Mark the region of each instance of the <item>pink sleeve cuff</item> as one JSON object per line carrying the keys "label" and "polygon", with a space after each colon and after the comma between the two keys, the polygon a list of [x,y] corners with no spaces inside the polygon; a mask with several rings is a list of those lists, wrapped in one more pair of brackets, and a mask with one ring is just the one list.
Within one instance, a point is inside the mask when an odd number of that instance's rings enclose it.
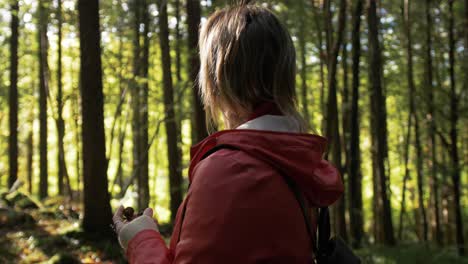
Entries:
{"label": "pink sleeve cuff", "polygon": [[154,230],[148,229],[140,232],[136,235],[129,241],[126,254],[128,259],[131,263],[135,263],[133,260],[140,258],[144,259],[146,255],[147,256],[157,255],[166,257],[168,251],[165,242],[159,232]]}

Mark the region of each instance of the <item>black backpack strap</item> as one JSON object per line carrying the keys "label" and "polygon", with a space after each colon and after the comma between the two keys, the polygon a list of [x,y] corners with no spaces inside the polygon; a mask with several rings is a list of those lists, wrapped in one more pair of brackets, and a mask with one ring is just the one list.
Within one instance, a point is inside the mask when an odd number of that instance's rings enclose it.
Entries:
{"label": "black backpack strap", "polygon": [[310,209],[308,206],[304,196],[300,189],[298,188],[296,183],[290,178],[284,175],[283,176],[283,177],[287,184],[289,188],[293,193],[300,207],[304,220],[306,226],[307,232],[311,241],[312,249],[315,252],[317,252],[316,239],[315,233],[312,228],[311,223],[311,218]]}
{"label": "black backpack strap", "polygon": [[330,219],[328,207],[325,207],[320,209],[318,219],[318,228],[317,233],[318,233],[317,237],[316,254],[317,259],[319,259],[325,257],[330,254],[330,250],[332,250],[329,245],[331,234]]}
{"label": "black backpack strap", "polygon": [[234,146],[226,144],[221,144],[219,145],[218,145],[209,150],[202,156],[201,160],[205,159],[206,158],[212,154],[222,149],[237,150],[239,150],[239,148],[237,148]]}

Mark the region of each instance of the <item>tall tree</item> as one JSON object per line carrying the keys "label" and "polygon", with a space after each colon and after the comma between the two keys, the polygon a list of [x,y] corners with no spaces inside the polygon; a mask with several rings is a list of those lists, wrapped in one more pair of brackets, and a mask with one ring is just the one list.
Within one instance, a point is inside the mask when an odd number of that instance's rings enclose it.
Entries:
{"label": "tall tree", "polygon": [[[175,91],[176,97],[175,113],[176,117],[178,130],[182,131],[182,122],[185,118],[184,105],[183,95],[186,89],[187,84],[183,82],[182,77],[182,46],[183,42],[182,38],[181,25],[182,18],[181,13],[181,0],[175,0],[175,16],[176,20],[175,31],[175,35],[176,75],[176,87]],[[181,146],[183,145],[182,136],[182,132],[178,134],[178,145]],[[183,153],[180,150],[179,154],[179,159],[182,160]],[[192,135],[195,135],[192,128]],[[193,123],[193,118],[191,120]]]}
{"label": "tall tree", "polygon": [[169,165],[169,175],[170,201],[171,219],[174,220],[177,213],[178,208],[182,201],[182,179],[179,155],[178,152],[180,151],[177,144],[177,127],[175,119],[173,85],[171,74],[171,64],[169,40],[167,5],[167,1],[158,0],[159,12],[159,37],[161,49],[161,54],[163,78],[163,86],[166,134],[167,138],[167,149]]}
{"label": "tall tree", "polygon": [[[343,172],[341,154],[341,143],[339,129],[339,124],[337,98],[337,82],[336,78],[338,61],[338,55],[343,41],[345,25],[347,0],[340,0],[337,34],[336,39],[334,41],[332,35],[333,31],[330,2],[326,0],[324,4],[327,7],[325,8],[327,29],[328,71],[328,76],[329,90],[328,94],[326,134],[330,140],[331,158],[332,162]],[[346,240],[347,238],[347,234],[345,216],[345,201],[343,197],[337,202],[337,212],[335,216],[335,227],[338,234]]]}
{"label": "tall tree", "polygon": [[64,143],[65,129],[65,125],[64,120],[62,115],[63,109],[63,93],[62,70],[62,7],[62,0],[57,0],[58,5],[57,8],[58,38],[57,43],[57,94],[56,100],[57,102],[57,121],[56,119],[58,142],[58,190],[60,195],[64,195],[64,178],[67,178],[67,183],[69,195],[71,195],[70,184],[67,171],[65,159]]}
{"label": "tall tree", "polygon": [[[411,0],[405,0],[403,18],[405,22],[405,37],[407,41],[406,45],[407,73],[409,107],[410,125],[407,129],[411,129],[411,121],[414,121],[414,133],[415,137],[416,159],[417,181],[418,200],[420,213],[422,219],[423,237],[424,242],[428,240],[427,233],[428,235],[428,226],[425,207],[424,205],[423,174],[422,149],[420,140],[419,123],[419,118],[416,111],[415,98],[416,95],[414,77],[413,57],[412,40],[412,36],[411,31],[412,27],[411,12]],[[407,143],[409,146],[409,138]],[[406,160],[407,163],[408,156]]]}
{"label": "tall tree", "polygon": [[78,0],[80,39],[80,57],[81,61],[80,66],[82,122],[82,133],[84,188],[84,208],[83,229],[88,232],[95,232],[105,234],[111,234],[112,215],[108,190],[107,169],[107,162],[105,148],[104,122],[103,109],[104,97],[102,87],[101,53],[100,40],[99,13],[99,2],[91,0]]}
{"label": "tall tree", "polygon": [[27,160],[26,164],[27,166],[27,170],[28,190],[29,194],[33,194],[33,156],[34,152],[33,147],[34,147],[33,134],[34,136],[33,129],[33,122],[31,122],[30,130],[28,134],[27,143],[26,141],[27,149]]}
{"label": "tall tree", "polygon": [[48,170],[47,147],[47,98],[49,89],[48,78],[49,69],[47,60],[48,56],[48,41],[47,32],[48,18],[47,10],[49,2],[46,0],[40,0],[39,3],[38,13],[39,17],[38,33],[39,49],[39,102],[40,135],[40,176],[39,197],[42,199],[48,196]]}
{"label": "tall tree", "polygon": [[[76,187],[79,191],[81,188],[81,183],[82,173],[81,164],[82,166],[81,157],[81,153],[80,149],[82,149],[82,143],[80,135],[80,128],[81,130],[80,123],[80,108],[81,104],[80,101],[81,80],[78,85],[78,89],[75,89],[76,91],[73,96],[72,104],[73,104],[72,111],[74,128],[75,132],[74,142],[75,148],[75,167],[76,183]],[[79,200],[80,198],[80,192],[78,192],[76,199]]]}
{"label": "tall tree", "polygon": [[[442,243],[442,237],[440,223],[439,211],[438,190],[436,150],[436,141],[435,137],[436,133],[436,121],[434,99],[433,69],[432,44],[432,29],[431,0],[427,0],[425,5],[426,23],[426,41],[425,52],[426,66],[425,71],[426,75],[425,78],[426,82],[425,89],[427,89],[428,103],[428,119],[429,129],[428,133],[429,135],[430,155],[431,159],[429,168],[431,177],[430,177],[432,196],[434,204],[434,210],[433,214],[435,219],[436,237],[436,241],[440,246]],[[428,234],[424,234],[425,239]]]}
{"label": "tall tree", "polygon": [[132,137],[133,163],[132,174],[136,175],[137,185],[137,192],[139,193],[137,201],[139,210],[144,209],[140,207],[140,187],[142,187],[141,174],[142,164],[139,164],[142,162],[141,137],[142,128],[141,123],[141,106],[140,104],[142,92],[141,81],[141,36],[140,29],[142,17],[141,11],[141,6],[142,0],[133,0],[131,3],[131,8],[133,20],[133,60],[132,71],[133,77],[131,82],[132,108]]}
{"label": "tall tree", "polygon": [[[324,98],[325,90],[325,79],[324,64],[325,52],[323,49],[323,38],[322,21],[322,17],[319,13],[319,11],[320,7],[316,6],[315,0],[311,0],[313,14],[314,18],[314,22],[316,29],[318,42],[317,43],[317,48],[319,53],[320,79],[320,109],[322,113],[325,113],[325,102]],[[323,119],[322,122],[323,124]]]}
{"label": "tall tree", "polygon": [[18,0],[11,0],[11,27],[10,50],[10,78],[9,101],[9,129],[10,133],[9,138],[9,170],[8,187],[11,187],[17,179],[18,169],[18,97],[18,89],[17,85],[18,81],[18,35],[19,21],[18,16],[19,8],[19,4]]}
{"label": "tall tree", "polygon": [[[135,173],[137,181],[138,200],[138,208],[143,209],[148,207],[149,201],[148,168],[148,157],[147,153],[148,147],[148,85],[149,55],[149,14],[147,0],[134,0],[132,7],[134,15],[133,62],[132,102],[133,114],[132,124],[133,132],[133,173]],[[141,30],[142,25],[145,28]]]}
{"label": "tall tree", "polygon": [[[181,0],[175,0],[175,16],[176,20],[175,31],[175,35],[176,43],[175,41],[176,62],[176,77],[178,86],[181,86],[182,77],[181,72],[181,47],[182,37],[180,25],[181,25]],[[182,87],[178,87],[179,90]]]}
{"label": "tall tree", "polygon": [[[310,122],[310,117],[308,108],[307,83],[307,64],[306,55],[307,57],[306,50],[306,19],[301,19],[300,22],[299,36],[300,58],[300,67],[301,89],[301,99],[302,107],[304,118],[307,124],[311,123]],[[305,6],[304,1],[299,1],[301,2],[300,11],[302,17],[305,17]]]}
{"label": "tall tree", "polygon": [[[464,64],[463,64],[465,71],[463,72],[468,72],[468,0],[465,0],[464,7],[464,27],[463,25],[464,30],[463,35],[464,33]],[[464,74],[464,78],[463,89],[464,91],[468,91],[468,74]]]}
{"label": "tall tree", "polygon": [[361,49],[360,33],[361,23],[361,16],[363,12],[363,0],[356,0],[353,13],[352,30],[352,77],[352,89],[350,127],[349,166],[349,186],[350,228],[352,240],[352,245],[355,247],[360,247],[362,242],[363,234],[363,213],[362,190],[361,156],[360,151],[359,107],[360,65]]}
{"label": "tall tree", "polygon": [[198,36],[199,26],[201,19],[201,9],[199,0],[187,0],[186,3],[188,30],[188,40],[189,62],[189,75],[193,87],[192,91],[194,110],[192,124],[192,142],[195,143],[200,141],[208,136],[207,130],[206,119],[203,105],[199,96],[197,78],[200,66],[200,62],[198,52]]}
{"label": "tall tree", "polygon": [[377,189],[379,193],[374,193],[374,196],[379,196],[378,201],[382,208],[382,215],[375,215],[374,221],[382,221],[383,233],[383,238],[386,245],[394,245],[395,243],[390,202],[388,195],[387,184],[387,178],[385,166],[385,161],[388,156],[387,138],[386,101],[382,86],[382,58],[378,34],[379,17],[377,15],[377,0],[369,0],[369,5],[367,11],[369,53],[368,55],[369,65],[369,84],[371,123],[372,157],[372,161],[374,178],[379,184]]}
{"label": "tall tree", "polygon": [[450,124],[451,122],[450,131],[451,156],[452,166],[452,179],[455,207],[456,234],[458,252],[461,256],[465,255],[464,233],[462,217],[462,213],[460,199],[460,166],[458,150],[458,135],[457,128],[459,116],[458,109],[458,95],[456,90],[455,67],[455,44],[454,13],[453,8],[454,0],[448,0],[449,8],[449,68],[450,90]]}
{"label": "tall tree", "polygon": [[142,79],[141,104],[141,131],[140,148],[141,168],[139,176],[139,208],[142,209],[148,207],[150,199],[149,184],[149,161],[147,152],[149,151],[148,134],[148,113],[149,79],[148,81],[149,73],[149,49],[150,41],[149,37],[150,29],[149,31],[150,22],[148,0],[142,0],[142,23],[144,27],[142,39],[143,43],[142,57],[141,58],[142,70],[141,75]]}

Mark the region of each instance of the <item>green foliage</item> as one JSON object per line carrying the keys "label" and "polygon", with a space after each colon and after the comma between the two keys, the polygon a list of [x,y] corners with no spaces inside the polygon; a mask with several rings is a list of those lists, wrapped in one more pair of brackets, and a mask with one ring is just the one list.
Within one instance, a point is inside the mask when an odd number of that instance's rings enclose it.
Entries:
{"label": "green foliage", "polygon": [[400,245],[394,248],[382,247],[372,247],[357,251],[359,255],[362,259],[364,264],[411,264],[415,263],[438,264],[450,264],[455,263],[464,264],[468,263],[468,257],[460,257],[457,255],[455,247],[448,247],[442,250],[433,246],[418,244],[410,244],[406,245]]}

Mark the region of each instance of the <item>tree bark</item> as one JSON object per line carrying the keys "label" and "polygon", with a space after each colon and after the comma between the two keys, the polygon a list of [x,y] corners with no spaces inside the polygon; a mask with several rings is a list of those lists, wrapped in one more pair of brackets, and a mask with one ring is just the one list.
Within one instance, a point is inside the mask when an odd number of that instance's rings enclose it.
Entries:
{"label": "tree bark", "polygon": [[141,178],[141,170],[142,168],[140,163],[142,162],[141,156],[142,152],[141,147],[141,134],[142,130],[141,121],[141,108],[140,101],[142,96],[141,90],[142,90],[140,74],[141,70],[141,39],[140,27],[142,18],[141,7],[142,0],[132,0],[131,11],[133,14],[133,66],[132,71],[133,77],[131,83],[132,107],[132,137],[133,143],[132,147],[133,153],[133,165],[132,170],[136,175],[137,191],[138,195],[137,200],[137,204],[138,210],[145,209],[140,207],[140,200],[142,183]]}
{"label": "tree bark", "polygon": [[[148,156],[146,153],[148,146],[148,85],[149,53],[149,15],[147,0],[133,0],[132,10],[134,14],[133,65],[132,103],[133,113],[132,125],[133,133],[133,171],[136,175],[138,196],[137,201],[137,206],[140,210],[148,207],[149,203],[148,165]],[[144,29],[142,33],[140,29],[143,24]]]}
{"label": "tree bark", "polygon": [[342,57],[341,63],[343,76],[343,86],[341,90],[341,116],[342,134],[341,136],[343,144],[342,143],[342,148],[344,155],[345,160],[343,166],[343,170],[346,175],[349,171],[349,140],[350,114],[350,100],[349,81],[349,77],[348,52],[347,48],[349,40],[346,28],[345,26],[345,37],[343,42]]}
{"label": "tree bark", "polygon": [[141,129],[140,150],[141,166],[139,182],[139,209],[148,208],[150,199],[149,184],[149,163],[148,154],[143,152],[148,152],[148,107],[149,85],[148,81],[149,65],[149,47],[150,43],[149,34],[149,27],[150,23],[149,19],[148,0],[142,0],[142,22],[144,26],[143,37],[142,71],[141,76],[143,80],[141,102]]}
{"label": "tree bark", "polygon": [[[176,63],[176,76],[177,84],[180,86],[181,84],[182,79],[181,70],[181,47],[182,37],[180,28],[181,20],[180,10],[181,0],[175,0],[175,16],[176,20],[175,33],[175,37],[176,39],[175,43]],[[181,89],[181,87],[177,88]]]}
{"label": "tree bark", "polygon": [[386,245],[395,245],[395,242],[390,201],[387,191],[387,179],[385,167],[385,161],[387,157],[387,139],[386,104],[382,86],[382,58],[378,36],[378,29],[379,19],[377,15],[377,5],[376,0],[370,0],[369,2],[367,19],[369,31],[368,35],[369,51],[369,83],[371,122],[372,151],[374,180],[378,180],[377,188],[380,194],[374,193],[374,195],[379,195],[379,202],[382,207],[382,215],[375,216],[375,221],[382,221],[383,233],[383,239]]}
{"label": "tree bark", "polygon": [[[300,62],[301,92],[301,100],[304,119],[309,126],[310,121],[310,117],[308,107],[307,84],[307,72],[306,49],[306,27],[304,19],[301,19],[300,23],[300,27],[299,42],[301,56],[300,58]],[[301,8],[301,15],[305,15],[303,11],[305,8],[305,6],[301,0],[302,5]]]}
{"label": "tree bark", "polygon": [[362,189],[361,157],[360,150],[360,136],[359,113],[359,103],[360,69],[361,43],[360,39],[361,17],[363,10],[363,0],[357,0],[355,4],[352,25],[353,23],[352,36],[352,61],[352,88],[351,111],[350,124],[349,175],[349,188],[350,210],[350,228],[352,240],[352,245],[357,248],[361,246],[364,231],[363,230],[363,212]]}
{"label": "tree bark", "polygon": [[9,138],[9,169],[8,188],[12,187],[17,179],[18,169],[18,85],[18,41],[19,21],[18,16],[19,8],[19,4],[18,0],[13,0],[11,3],[11,27],[10,50],[10,78],[9,101],[9,129],[10,133]]}
{"label": "tree bark", "polygon": [[197,83],[197,78],[200,66],[200,63],[198,51],[198,36],[199,26],[201,19],[201,9],[199,0],[187,0],[186,3],[188,30],[188,40],[189,62],[189,75],[192,82],[192,92],[194,109],[192,125],[192,143],[194,144],[202,140],[208,136],[207,129],[205,111],[199,95],[199,89]]}
{"label": "tree bark", "polygon": [[[433,70],[432,45],[432,26],[431,5],[431,0],[427,0],[425,5],[426,21],[426,47],[425,51],[426,67],[425,71],[426,75],[426,88],[428,92],[428,110],[429,138],[430,153],[431,159],[429,169],[431,173],[431,188],[434,205],[434,210],[436,234],[435,234],[438,245],[442,245],[442,237],[440,225],[438,191],[437,166],[436,153],[436,141],[435,137],[436,127],[436,122],[434,100]],[[427,240],[427,232],[424,236],[425,240]]]}
{"label": "tree bark", "polygon": [[[58,25],[57,58],[58,56],[57,63],[57,99],[56,97],[57,105],[57,121],[58,151],[58,185],[59,195],[64,195],[64,177],[68,175],[65,159],[64,142],[65,131],[65,127],[64,120],[62,116],[63,106],[63,94],[62,71],[62,44],[61,46],[62,38],[62,0],[58,0],[57,15]],[[67,184],[69,195],[71,195],[71,189],[69,180],[67,180]]]}
{"label": "tree bark", "polygon": [[454,0],[449,0],[449,66],[450,88],[450,110],[451,108],[450,117],[451,125],[450,129],[451,147],[452,176],[455,212],[455,220],[457,244],[458,252],[461,257],[465,255],[464,233],[461,207],[460,174],[460,167],[457,142],[458,144],[458,137],[457,128],[459,116],[458,111],[458,95],[456,90],[455,67],[455,48],[454,17],[453,6]]}
{"label": "tree bark", "polygon": [[404,159],[405,173],[403,181],[402,194],[402,198],[401,202],[400,209],[398,232],[398,238],[401,242],[402,239],[403,231],[403,218],[406,211],[406,198],[407,182],[409,181],[410,177],[409,162],[410,148],[409,148],[411,140],[412,121],[412,117],[411,112],[408,116],[407,129],[405,149],[404,155]]}
{"label": "tree bark", "polygon": [[[331,40],[332,29],[330,9],[329,6],[326,10],[327,23],[328,38],[327,36],[329,46],[326,48],[329,52],[328,63],[328,72],[329,88],[327,110],[327,117],[326,133],[327,137],[330,141],[331,157],[332,162],[337,166],[343,176],[343,172],[341,156],[341,143],[339,131],[339,124],[337,100],[337,81],[336,79],[338,56],[342,44],[344,33],[346,13],[346,0],[340,0],[340,7],[336,41]],[[338,200],[336,205],[335,224],[336,232],[345,240],[347,240],[347,234],[345,216],[345,201],[343,197]]]}
{"label": "tree bark", "polygon": [[[414,130],[415,138],[416,158],[417,184],[419,209],[422,220],[423,236],[423,240],[427,243],[428,226],[426,213],[423,196],[424,192],[423,188],[424,184],[423,179],[423,173],[422,150],[420,141],[419,124],[419,119],[416,111],[415,100],[416,93],[415,88],[413,64],[412,33],[411,32],[412,25],[411,14],[411,4],[410,0],[405,0],[404,11],[403,18],[405,22],[405,36],[407,40],[406,46],[407,66],[408,64],[407,75],[408,86],[409,112],[410,117],[414,122]],[[401,228],[400,226],[399,236],[401,239]],[[408,140],[407,145],[411,144]],[[411,129],[411,125],[407,128]],[[400,225],[401,223],[401,216],[400,218]]]}
{"label": "tree bark", "polygon": [[[76,184],[76,189],[78,190],[77,194],[78,193],[77,197],[74,197],[78,202],[81,198],[80,192],[81,188],[81,176],[82,178],[81,171],[81,154],[80,150],[82,146],[80,139],[80,92],[78,91],[77,92],[74,96],[73,103],[73,120],[75,131],[74,144],[75,142],[75,155],[76,157],[75,162]],[[79,86],[77,90],[81,89],[81,85],[79,83]]]}
{"label": "tree bark", "polygon": [[105,235],[110,235],[114,233],[110,227],[112,221],[112,216],[110,204],[110,199],[108,191],[107,168],[107,161],[106,157],[103,108],[104,100],[102,81],[100,36],[99,19],[99,2],[91,0],[79,0],[78,3],[80,38],[80,56],[81,62],[80,66],[82,119],[83,117],[82,126],[84,189],[84,208],[83,229],[87,232],[99,233]]}
{"label": "tree bark", "polygon": [[161,49],[161,55],[163,75],[163,90],[164,98],[165,120],[167,143],[167,149],[169,164],[169,176],[170,200],[171,220],[174,221],[178,208],[182,201],[182,186],[181,163],[178,152],[180,151],[177,144],[177,129],[174,108],[173,109],[174,103],[173,86],[171,74],[171,64],[169,40],[168,20],[167,9],[167,2],[162,0],[158,0],[159,12],[159,37]]}
{"label": "tree bark", "polygon": [[39,20],[38,30],[39,52],[39,79],[40,83],[39,92],[39,108],[40,130],[40,177],[39,196],[41,200],[48,196],[48,171],[47,146],[47,98],[49,89],[48,78],[49,71],[47,59],[48,59],[48,46],[47,29],[48,19],[47,11],[48,6],[45,5],[45,0],[40,0],[38,10]]}
{"label": "tree bark", "polygon": [[28,190],[29,194],[33,194],[33,162],[34,146],[33,135],[34,137],[33,128],[33,122],[31,122],[31,127],[28,135],[27,144],[27,172],[28,186]]}
{"label": "tree bark", "polygon": [[[179,148],[183,145],[182,136],[182,122],[186,119],[185,116],[186,112],[184,110],[184,100],[182,100],[187,84],[184,83],[182,77],[182,65],[181,61],[182,53],[182,44],[181,21],[181,0],[175,0],[175,11],[176,23],[175,42],[176,64],[176,80],[177,82],[175,92],[178,96],[176,98],[175,113],[177,124],[177,129],[181,132],[176,135],[178,136],[177,140]],[[182,151],[178,151],[179,158],[182,163]],[[192,117],[191,119],[192,123],[193,121]]]}
{"label": "tree bark", "polygon": [[[325,83],[324,62],[326,57],[325,52],[323,49],[323,33],[322,27],[320,21],[322,21],[318,11],[318,7],[315,5],[315,1],[311,0],[313,14],[314,16],[314,21],[318,38],[318,44],[317,46],[319,53],[320,79],[320,107],[321,113],[325,113],[326,109],[325,108],[325,101],[324,97],[325,89]],[[323,117],[322,124],[322,130],[324,126],[323,127],[324,119]]]}
{"label": "tree bark", "polygon": [[[463,72],[468,72],[468,0],[465,0],[464,7],[464,29],[465,29],[463,33],[464,35],[464,67],[465,71]],[[468,91],[468,74],[464,74],[464,80],[463,87],[464,91]]]}

